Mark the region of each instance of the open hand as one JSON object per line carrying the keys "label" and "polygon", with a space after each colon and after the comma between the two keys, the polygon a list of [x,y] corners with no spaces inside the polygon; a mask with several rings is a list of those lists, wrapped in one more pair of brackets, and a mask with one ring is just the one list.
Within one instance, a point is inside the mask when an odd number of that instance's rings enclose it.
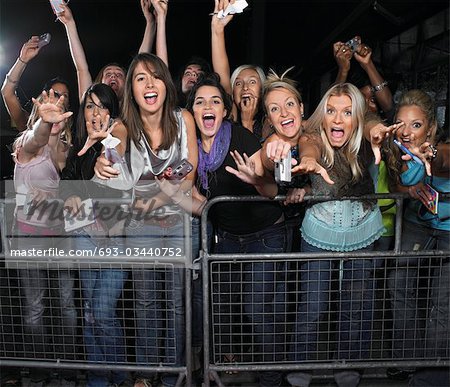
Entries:
{"label": "open hand", "polygon": [[397,129],[404,125],[403,121],[389,126],[385,126],[384,124],[380,123],[374,126],[370,130],[370,141],[373,153],[375,157],[375,164],[378,165],[381,161],[381,146],[384,140],[397,131]]}
{"label": "open hand", "polygon": [[116,122],[111,123],[110,116],[106,115],[103,119],[99,116],[92,122],[86,120],[86,124],[88,135],[88,137],[82,149],[78,152],[78,156],[81,156],[86,153],[87,150],[94,145],[97,141],[105,139],[111,133],[118,123]]}
{"label": "open hand", "polygon": [[[334,181],[330,178],[328,173],[324,167],[318,163],[316,159],[312,157],[305,156],[300,159],[300,163],[294,167],[293,167],[291,171],[292,175],[299,174],[316,174],[321,175],[324,180],[329,184],[334,184]],[[296,165],[298,161],[293,160]]]}
{"label": "open hand", "polygon": [[43,122],[49,123],[53,124],[61,122],[73,115],[73,112],[64,112],[64,96],[61,96],[58,100],[55,96],[53,89],[50,89],[49,94],[45,91],[42,92],[42,102],[34,98],[32,100],[34,104],[37,108],[38,113]]}
{"label": "open hand", "polygon": [[255,162],[248,157],[245,152],[242,157],[238,151],[231,151],[230,154],[234,160],[237,166],[237,170],[227,165],[225,168],[228,172],[234,175],[244,182],[248,184],[256,185],[260,176],[257,175],[255,166]]}

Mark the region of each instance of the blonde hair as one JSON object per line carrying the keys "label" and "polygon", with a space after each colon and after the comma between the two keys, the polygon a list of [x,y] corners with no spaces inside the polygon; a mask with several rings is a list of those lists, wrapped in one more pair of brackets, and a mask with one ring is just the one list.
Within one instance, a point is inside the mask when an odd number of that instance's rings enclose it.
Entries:
{"label": "blonde hair", "polygon": [[347,96],[351,99],[352,103],[351,111],[352,115],[352,125],[354,129],[347,143],[343,145],[344,154],[349,163],[354,181],[358,180],[362,175],[362,171],[358,161],[358,156],[363,138],[364,132],[365,99],[357,87],[349,83],[335,84],[325,93],[314,112],[308,120],[306,131],[310,133],[316,133],[320,135],[324,146],[322,158],[327,168],[331,168],[334,166],[335,156],[334,158],[335,151],[330,143],[323,126],[326,113],[328,100],[332,96]]}
{"label": "blonde hair", "polygon": [[266,77],[263,70],[258,66],[248,64],[244,64],[236,68],[233,72],[230,78],[232,93],[234,90],[234,84],[236,80],[236,79],[243,70],[250,69],[255,71],[258,75],[260,79],[261,83],[262,86],[266,79]]}
{"label": "blonde hair", "polygon": [[294,94],[300,104],[302,104],[302,98],[300,93],[297,88],[297,82],[287,77],[285,75],[295,67],[290,67],[280,76],[272,69],[270,69],[267,77],[263,85],[263,89],[262,96],[264,110],[267,115],[267,108],[266,110],[265,100],[268,94],[272,91],[276,89],[283,88],[289,91]]}
{"label": "blonde hair", "polygon": [[433,101],[431,97],[425,92],[421,90],[417,89],[411,89],[413,90],[406,91],[401,97],[396,109],[396,117],[400,108],[410,106],[416,106],[421,109],[427,119],[428,125],[431,129],[429,137],[429,141],[433,141],[436,134],[437,128],[437,124],[435,106]]}

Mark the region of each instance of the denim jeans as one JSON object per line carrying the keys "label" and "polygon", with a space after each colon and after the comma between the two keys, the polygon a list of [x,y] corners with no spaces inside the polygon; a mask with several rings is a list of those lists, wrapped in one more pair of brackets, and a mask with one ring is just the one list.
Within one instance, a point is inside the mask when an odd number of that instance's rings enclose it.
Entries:
{"label": "denim jeans", "polygon": [[[136,354],[137,363],[141,365],[157,365],[162,364],[180,366],[185,365],[185,269],[169,265],[147,269],[133,269],[133,282],[136,300],[136,327],[137,331]],[[127,237],[127,246],[131,248],[180,248],[184,253],[184,229],[181,221],[173,226],[166,228],[148,224],[131,219],[125,230]],[[177,375],[165,374],[162,378],[164,385],[169,386],[175,385]],[[161,262],[164,257],[159,257]]]}
{"label": "denim jeans", "polygon": [[[94,269],[80,269],[80,277],[82,290],[84,314],[83,332],[87,361],[101,363],[126,363],[126,346],[120,318],[117,314],[117,304],[122,294],[124,284],[128,276],[128,272],[120,269],[109,269],[98,268]],[[93,250],[96,246],[100,247],[116,247],[121,248],[124,239],[118,238],[92,238],[83,231],[78,231],[73,234],[74,249]],[[110,382],[119,384],[127,378],[127,373],[123,371],[106,371],[97,370],[88,372],[87,387],[104,387],[109,386]]]}
{"label": "denim jeans", "polygon": [[[24,316],[23,315],[27,357],[36,359],[49,356],[56,356],[66,359],[76,359],[75,343],[77,318],[73,295],[74,279],[74,271],[65,269],[61,270],[19,269],[21,289],[23,294]],[[46,310],[52,312],[53,328],[50,332],[50,322],[46,317]],[[60,319],[60,323],[54,323]]]}
{"label": "denim jeans", "polygon": [[[230,263],[219,264],[217,271],[211,275],[216,276],[213,304],[219,305],[219,320],[213,323],[218,324],[216,333],[220,336],[214,341],[221,344],[218,353],[227,354],[233,354],[232,326],[236,324],[232,319],[241,313],[233,307],[239,297],[239,282],[243,282],[242,286],[244,318],[248,321],[255,346],[252,351],[260,354],[257,361],[268,362],[280,361],[283,357],[284,347],[283,333],[285,329],[286,319],[286,291],[285,284],[286,266],[285,262],[253,262],[244,263],[242,269],[243,278],[239,278],[241,270],[235,271]],[[219,241],[214,252],[219,254],[246,253],[283,253],[286,248],[286,226],[284,222],[267,227],[259,232],[243,235],[235,235],[219,230]],[[264,386],[275,386],[281,384],[281,373],[277,372],[260,372],[260,384]]]}
{"label": "denim jeans", "polygon": [[[374,264],[373,260],[366,259],[344,260],[341,282],[341,291],[338,305],[337,338],[336,359],[367,359],[371,337],[374,296],[374,285],[375,279],[373,278]],[[301,300],[297,306],[295,333],[291,347],[289,360],[293,361],[318,360],[318,347],[320,322],[326,318],[331,299],[330,295],[331,275],[335,263],[327,259],[304,262],[301,266],[300,279],[300,288]],[[308,243],[302,239],[302,252],[322,252],[323,250]],[[371,245],[360,251],[369,251],[373,249],[373,245]]]}
{"label": "denim jeans", "polygon": [[[49,356],[72,360],[76,358],[75,342],[76,336],[77,316],[74,299],[74,289],[75,272],[69,268],[60,266],[56,263],[54,268],[45,262],[34,263],[31,259],[28,263],[30,268],[19,268],[20,285],[23,298],[24,315],[23,320],[25,335],[25,346],[26,356],[33,359],[45,358]],[[35,228],[35,234],[30,235],[23,232],[15,224],[14,231],[16,236],[15,243],[15,248],[44,250],[50,247],[62,247],[62,238],[39,233],[39,228]]]}
{"label": "denim jeans", "polygon": [[[396,260],[395,267],[391,269],[388,275],[388,283],[393,319],[393,357],[398,358],[419,358],[424,356],[431,357],[441,356],[448,357],[450,349],[449,326],[449,273],[448,260],[444,263],[441,273],[433,269],[431,287],[431,307],[428,312],[429,316],[425,327],[423,317],[419,319],[417,315],[418,303],[417,297],[418,267],[423,260],[417,257],[409,258],[402,258]],[[450,245],[448,232],[425,227],[404,220],[402,238],[402,250],[431,250],[435,248],[441,250],[448,250]]]}

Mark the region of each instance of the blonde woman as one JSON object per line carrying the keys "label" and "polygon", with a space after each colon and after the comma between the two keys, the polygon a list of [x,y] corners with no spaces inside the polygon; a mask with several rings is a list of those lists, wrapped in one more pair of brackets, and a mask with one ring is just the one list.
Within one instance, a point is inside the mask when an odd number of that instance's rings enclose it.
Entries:
{"label": "blonde woman", "polygon": [[[15,248],[22,249],[32,248],[41,251],[58,246],[59,238],[63,232],[62,206],[56,206],[54,201],[58,196],[60,173],[65,164],[68,150],[71,141],[69,119],[73,112],[65,112],[64,97],[56,98],[52,88],[48,94],[44,91],[37,100],[33,99],[34,107],[28,122],[28,129],[22,132],[14,144],[14,158],[15,164],[14,179],[17,201],[15,213],[14,234],[16,244]],[[44,358],[48,356],[55,356],[51,343],[63,345],[63,353],[56,356],[66,359],[75,353],[74,343],[76,324],[76,312],[73,295],[73,273],[63,268],[56,270],[47,270],[47,264],[42,268],[38,262],[33,264],[31,256],[26,268],[19,269],[20,283],[23,295],[25,342],[25,350],[30,358]],[[51,333],[43,320],[46,313],[53,314],[55,309],[47,305],[49,299],[55,297],[59,303],[58,313],[61,313],[62,333],[57,326]],[[49,288],[49,280],[58,282],[59,287]],[[36,382],[43,376],[32,374],[31,379]],[[49,295],[51,290],[56,295]]]}
{"label": "blonde woman", "polygon": [[[372,158],[371,148],[365,139],[364,126],[365,101],[359,90],[351,84],[346,83],[333,86],[325,94],[307,123],[306,132],[319,135],[322,141],[320,163],[327,171],[334,184],[329,184],[319,175],[311,174],[311,192],[315,195],[335,196],[334,200],[309,204],[301,228],[302,237],[301,244],[301,252],[340,252],[369,251],[373,249],[373,243],[384,233],[380,211],[375,200],[340,200],[339,197],[365,195],[373,193],[373,183],[370,178],[367,167]],[[344,261],[338,313],[336,345],[336,360],[358,360],[367,358],[371,337],[371,323],[373,311],[374,284],[373,273],[375,262],[370,259],[353,259]],[[326,315],[328,308],[331,276],[335,261],[323,259],[305,262],[301,268],[301,292],[303,298],[298,305],[294,340],[291,346],[292,360],[298,362],[317,359],[318,353],[319,323]],[[361,377],[358,371],[346,370],[334,374],[338,386],[352,387],[358,385]],[[311,380],[311,374],[306,372],[298,372],[288,375],[288,381],[293,385],[308,386]]]}

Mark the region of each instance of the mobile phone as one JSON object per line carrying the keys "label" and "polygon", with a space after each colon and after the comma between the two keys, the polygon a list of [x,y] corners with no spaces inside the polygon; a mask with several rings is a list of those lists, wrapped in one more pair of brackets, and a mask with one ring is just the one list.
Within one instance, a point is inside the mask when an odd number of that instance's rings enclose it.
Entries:
{"label": "mobile phone", "polygon": [[41,48],[45,46],[50,43],[51,38],[51,34],[50,33],[47,33],[40,35],[38,43],[38,47]]}
{"label": "mobile phone", "polygon": [[421,159],[417,156],[415,155],[409,150],[399,141],[395,139],[393,141],[395,145],[397,145],[401,151],[408,155],[412,158],[412,161],[416,162],[421,165],[423,165],[423,163]]}
{"label": "mobile phone", "polygon": [[184,177],[193,170],[193,166],[192,165],[188,160],[184,159],[176,166],[176,167],[172,168],[168,171],[166,171],[165,176],[167,179],[174,180],[178,180],[183,178]]}
{"label": "mobile phone", "polygon": [[426,207],[432,214],[436,215],[438,212],[438,210],[439,192],[434,189],[433,187],[426,183],[425,188],[426,192],[431,195],[432,199],[425,202],[421,199],[424,203]]}
{"label": "mobile phone", "polygon": [[59,13],[63,12],[61,5],[66,4],[63,0],[49,0],[53,11],[55,14],[59,14]]}
{"label": "mobile phone", "polygon": [[356,52],[361,42],[360,38],[358,37],[354,37],[345,43],[351,50],[352,52]]}

